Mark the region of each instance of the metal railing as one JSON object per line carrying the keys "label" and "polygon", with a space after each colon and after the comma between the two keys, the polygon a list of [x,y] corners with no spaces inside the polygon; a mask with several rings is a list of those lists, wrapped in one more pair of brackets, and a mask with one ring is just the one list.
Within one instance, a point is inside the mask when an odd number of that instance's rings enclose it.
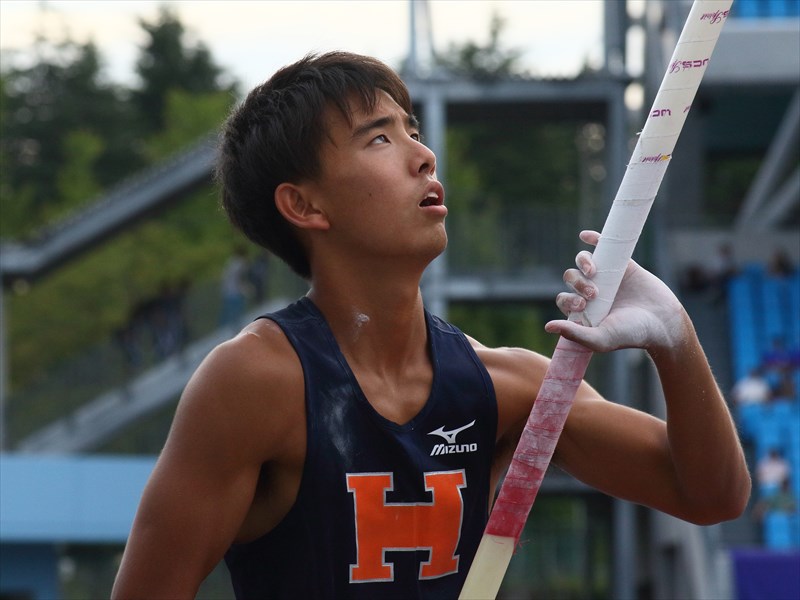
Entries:
{"label": "metal railing", "polygon": [[96,243],[153,210],[161,204],[210,179],[215,151],[214,145],[215,135],[209,135],[169,158],[124,180],[94,201],[55,223],[42,228],[28,241],[3,242],[0,248],[0,274],[3,280],[18,278],[32,278],[62,263],[82,250]]}
{"label": "metal railing", "polygon": [[[478,287],[468,295],[471,300],[494,297],[499,293],[517,300],[531,299],[543,296],[554,297],[554,290],[560,283],[560,273],[573,263],[576,248],[577,212],[572,208],[528,206],[506,211],[492,217],[458,214],[448,217],[449,244],[448,249],[450,296],[458,300],[465,281]],[[179,345],[166,352],[159,351],[150,331],[141,332],[136,363],[131,363],[119,338],[112,332],[100,343],[76,349],[72,356],[47,370],[45,374],[10,391],[6,410],[8,445],[13,448],[49,424],[66,418],[77,419],[92,412],[91,402],[110,392],[124,396],[126,388],[147,372],[151,372],[180,356],[183,349],[218,332],[221,301],[218,280],[194,284],[184,298],[182,320],[187,324],[185,335]],[[270,297],[293,298],[305,293],[305,283],[276,260],[272,260],[266,284]]]}
{"label": "metal railing", "polygon": [[[6,432],[8,447],[19,449],[22,442],[58,420],[66,427],[72,421],[85,421],[94,409],[92,403],[107,394],[117,394],[121,398],[127,397],[132,386],[141,385],[147,376],[158,378],[159,369],[168,371],[180,366],[184,385],[188,378],[181,367],[198,353],[205,354],[216,344],[233,335],[233,331],[219,323],[222,311],[219,281],[208,281],[192,286],[184,301],[181,317],[186,326],[176,343],[164,349],[158,349],[149,325],[140,331],[137,340],[137,359],[133,361],[115,332],[109,332],[107,338],[98,343],[75,349],[74,354],[48,369],[45,374],[10,391],[6,411]],[[280,264],[270,270],[266,287],[268,298],[261,299],[251,298],[245,310],[252,311],[266,306],[270,298],[292,298],[304,293],[304,283]],[[252,315],[245,311],[239,324]],[[179,394],[181,386],[173,397]]]}

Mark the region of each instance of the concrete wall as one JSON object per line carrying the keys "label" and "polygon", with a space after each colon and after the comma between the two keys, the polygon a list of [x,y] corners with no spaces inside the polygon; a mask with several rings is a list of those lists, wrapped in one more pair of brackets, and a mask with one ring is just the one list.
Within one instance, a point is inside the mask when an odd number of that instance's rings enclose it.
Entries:
{"label": "concrete wall", "polygon": [[144,485],[154,465],[155,457],[114,457],[110,456],[11,454],[0,454],[0,543],[57,543],[61,542],[106,543],[125,543]]}
{"label": "concrete wall", "polygon": [[125,543],[144,487],[155,462],[155,457],[18,454],[2,453],[0,457],[0,598],[12,600],[54,600],[60,597],[58,566],[58,545],[64,543]]}

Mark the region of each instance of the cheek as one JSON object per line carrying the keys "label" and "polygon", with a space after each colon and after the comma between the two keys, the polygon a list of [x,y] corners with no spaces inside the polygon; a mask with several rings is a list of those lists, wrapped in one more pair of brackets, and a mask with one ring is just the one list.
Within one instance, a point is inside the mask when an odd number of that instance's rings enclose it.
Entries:
{"label": "cheek", "polygon": [[350,221],[357,219],[373,222],[377,219],[394,219],[391,215],[399,210],[399,204],[404,204],[401,200],[400,183],[396,175],[396,166],[390,160],[384,161],[356,162],[333,172],[329,182],[331,186],[329,191],[335,194],[336,213]]}

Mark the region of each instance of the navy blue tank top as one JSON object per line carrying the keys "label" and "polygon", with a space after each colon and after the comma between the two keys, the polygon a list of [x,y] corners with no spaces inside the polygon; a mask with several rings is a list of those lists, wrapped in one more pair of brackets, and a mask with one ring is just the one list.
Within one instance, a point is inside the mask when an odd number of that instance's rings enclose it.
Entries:
{"label": "navy blue tank top", "polygon": [[296,502],[276,528],[253,542],[232,545],[225,558],[238,599],[292,599],[457,598],[487,522],[491,466],[497,425],[497,407],[491,378],[460,330],[425,311],[429,349],[433,367],[433,380],[429,399],[417,415],[403,426],[382,417],[367,401],[321,313],[307,297],[286,308],[265,317],[277,322],[295,349],[304,373],[307,432],[306,458]]}

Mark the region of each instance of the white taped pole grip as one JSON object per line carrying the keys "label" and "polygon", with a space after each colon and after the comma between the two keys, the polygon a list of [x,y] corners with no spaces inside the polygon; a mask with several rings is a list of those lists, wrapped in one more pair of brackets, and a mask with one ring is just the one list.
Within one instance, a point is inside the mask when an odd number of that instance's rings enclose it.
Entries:
{"label": "white taped pole grip", "polygon": [[596,326],[605,318],[609,311],[672,156],[673,151],[723,26],[728,16],[733,0],[696,0],[692,7],[632,155],[602,231],[600,240],[593,254],[597,270],[594,282],[598,289],[598,297],[588,304],[580,320],[586,325]]}
{"label": "white taped pole grip", "polygon": [[[586,324],[596,325],[607,315],[667,167],[676,141],[733,0],[695,0],[673,56],[608,217],[594,255],[599,272],[595,278],[601,296],[588,304]],[[460,596],[464,600],[495,598],[553,454],[591,355],[588,349],[562,337],[558,343],[502,485],[477,553],[471,566]]]}

